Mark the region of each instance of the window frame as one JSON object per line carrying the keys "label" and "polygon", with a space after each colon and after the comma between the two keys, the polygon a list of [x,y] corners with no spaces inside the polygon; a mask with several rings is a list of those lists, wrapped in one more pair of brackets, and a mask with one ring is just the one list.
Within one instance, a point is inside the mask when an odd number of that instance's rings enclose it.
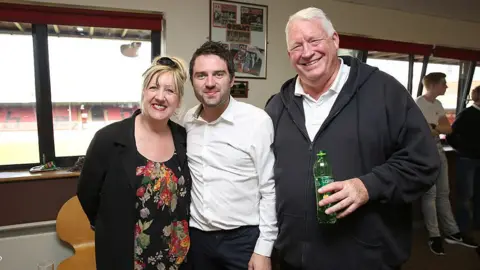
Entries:
{"label": "window frame", "polygon": [[413,55],[423,55],[423,61],[420,80],[418,86],[416,96],[422,95],[423,89],[422,79],[426,74],[427,67],[430,62],[430,57],[437,57],[446,58],[469,62],[469,72],[466,73],[465,84],[459,91],[457,98],[457,104],[456,113],[464,109],[467,95],[470,90],[475,69],[480,59],[480,50],[446,47],[448,46],[438,46],[434,44],[423,44],[390,40],[379,39],[345,34],[339,34],[340,40],[340,47],[343,49],[348,49],[368,51],[378,51],[405,54],[409,54],[409,71],[408,86],[407,90],[412,93],[415,87],[412,82],[413,76]]}
{"label": "window frame", "polygon": [[42,164],[43,160],[55,162],[58,167],[71,167],[80,156],[56,157],[55,150],[52,107],[48,48],[48,24],[117,28],[151,30],[151,55],[152,59],[161,52],[161,34],[164,17],[161,12],[138,12],[89,9],[64,6],[56,6],[0,3],[0,21],[31,23],[34,60],[34,67],[37,121],[39,156],[39,163],[0,165],[0,171],[27,169],[37,165]]}
{"label": "window frame", "polygon": [[[430,57],[436,57],[452,59],[466,62],[466,70],[463,75],[461,70],[459,76],[459,86],[455,111],[456,115],[465,108],[468,95],[471,89],[472,81],[475,72],[475,68],[480,60],[480,50],[476,50],[460,48],[456,48],[426,44],[421,44],[389,40],[377,39],[366,37],[343,34],[340,34],[340,48],[345,49],[368,51],[376,51],[389,52],[409,55],[408,60],[409,64],[408,85],[407,90],[411,95],[415,88],[413,81],[414,55],[423,55],[422,68],[417,90],[416,95],[417,97],[423,94],[423,86],[422,79],[426,74],[427,67],[430,62]],[[463,79],[463,86],[461,83]],[[442,142],[446,144],[447,141]]]}

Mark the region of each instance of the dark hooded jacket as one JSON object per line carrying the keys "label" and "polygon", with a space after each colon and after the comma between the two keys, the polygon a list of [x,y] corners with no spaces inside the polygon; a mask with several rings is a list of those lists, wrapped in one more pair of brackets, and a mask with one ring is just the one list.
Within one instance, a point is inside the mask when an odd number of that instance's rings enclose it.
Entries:
{"label": "dark hooded jacket", "polygon": [[[350,73],[329,114],[312,143],[306,131],[302,97],[294,95],[296,77],[287,81],[282,87],[280,92],[271,98],[265,109],[273,120],[275,128],[274,151],[276,159],[275,174],[279,233],[275,246],[281,258],[290,265],[310,270],[394,269],[406,261],[410,254],[412,231],[412,218],[411,203],[422,195],[433,185],[439,172],[440,161],[436,146],[423,115],[406,89],[391,76],[354,58],[342,57],[345,64],[351,67]],[[315,192],[312,168],[317,154],[321,150],[326,151],[336,181],[358,178],[362,180],[368,192],[369,202],[333,225],[319,225],[316,220]]]}

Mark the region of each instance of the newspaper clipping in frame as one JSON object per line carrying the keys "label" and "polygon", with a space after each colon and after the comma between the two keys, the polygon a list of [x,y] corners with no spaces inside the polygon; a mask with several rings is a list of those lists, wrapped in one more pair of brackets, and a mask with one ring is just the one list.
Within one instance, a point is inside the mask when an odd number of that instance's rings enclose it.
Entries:
{"label": "newspaper clipping in frame", "polygon": [[250,25],[245,24],[241,24],[229,23],[227,26],[226,37],[226,41],[230,43],[237,43],[250,44],[251,42],[251,38]]}
{"label": "newspaper clipping in frame", "polygon": [[237,6],[235,5],[224,4],[214,3],[213,6],[213,16],[212,21],[213,27],[224,28],[230,23],[236,23],[237,17]]}
{"label": "newspaper clipping in frame", "polygon": [[251,31],[262,32],[263,32],[263,9],[242,6],[241,9],[241,14],[240,21],[241,19],[241,24],[245,24],[250,25],[250,27]]}
{"label": "newspaper clipping in frame", "polygon": [[241,73],[247,74],[251,74],[259,77],[262,66],[264,63],[264,50],[255,46],[248,45],[244,44],[230,44],[230,51],[232,56],[233,56],[235,71]]}

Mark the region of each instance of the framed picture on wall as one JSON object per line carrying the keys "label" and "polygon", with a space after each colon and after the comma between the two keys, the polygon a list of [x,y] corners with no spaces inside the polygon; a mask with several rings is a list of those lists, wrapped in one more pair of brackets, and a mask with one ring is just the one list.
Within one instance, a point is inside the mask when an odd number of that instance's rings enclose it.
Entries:
{"label": "framed picture on wall", "polygon": [[231,96],[235,98],[248,98],[248,90],[249,86],[248,81],[245,81],[235,80],[230,92]]}
{"label": "framed picture on wall", "polygon": [[236,78],[262,79],[266,79],[267,75],[267,37],[268,7],[264,5],[251,4],[231,1],[217,0],[210,0],[210,28],[209,30],[210,40],[220,42],[230,51],[234,60]]}

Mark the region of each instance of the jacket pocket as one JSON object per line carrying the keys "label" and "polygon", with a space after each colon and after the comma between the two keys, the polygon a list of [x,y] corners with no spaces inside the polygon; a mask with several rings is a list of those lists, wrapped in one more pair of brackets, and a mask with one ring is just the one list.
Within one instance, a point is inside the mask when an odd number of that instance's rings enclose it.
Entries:
{"label": "jacket pocket", "polygon": [[343,228],[342,229],[345,234],[345,239],[344,250],[346,251],[345,258],[349,258],[347,267],[342,269],[371,270],[382,270],[384,245],[382,240],[381,229],[381,222],[377,213],[371,210],[368,205],[363,208],[359,208],[356,213],[345,219],[341,220]]}
{"label": "jacket pocket", "polygon": [[381,232],[382,222],[378,212],[369,205],[364,205],[358,209],[348,217],[340,220],[340,224],[343,228],[353,240],[364,246],[375,247],[382,245],[382,237]]}
{"label": "jacket pocket", "polygon": [[383,244],[377,244],[379,245],[364,242],[348,232],[338,234],[330,235],[327,240],[319,242],[313,244],[313,247],[308,254],[308,260],[306,264],[308,270],[348,270],[382,270],[382,260]]}
{"label": "jacket pocket", "polygon": [[383,246],[381,243],[367,243],[359,239],[354,236],[350,236],[350,241],[347,241],[345,248],[346,254],[341,255],[347,263],[346,267],[341,267],[337,269],[372,270],[381,270],[383,262],[382,258]]}
{"label": "jacket pocket", "polygon": [[379,229],[376,213],[369,211],[368,206],[356,211],[347,217],[337,220],[336,224],[327,225],[311,224],[317,228],[310,231],[315,232],[308,254],[307,266],[313,265],[318,268],[307,268],[310,269],[321,270],[325,269],[332,270],[382,270],[384,246]]}

